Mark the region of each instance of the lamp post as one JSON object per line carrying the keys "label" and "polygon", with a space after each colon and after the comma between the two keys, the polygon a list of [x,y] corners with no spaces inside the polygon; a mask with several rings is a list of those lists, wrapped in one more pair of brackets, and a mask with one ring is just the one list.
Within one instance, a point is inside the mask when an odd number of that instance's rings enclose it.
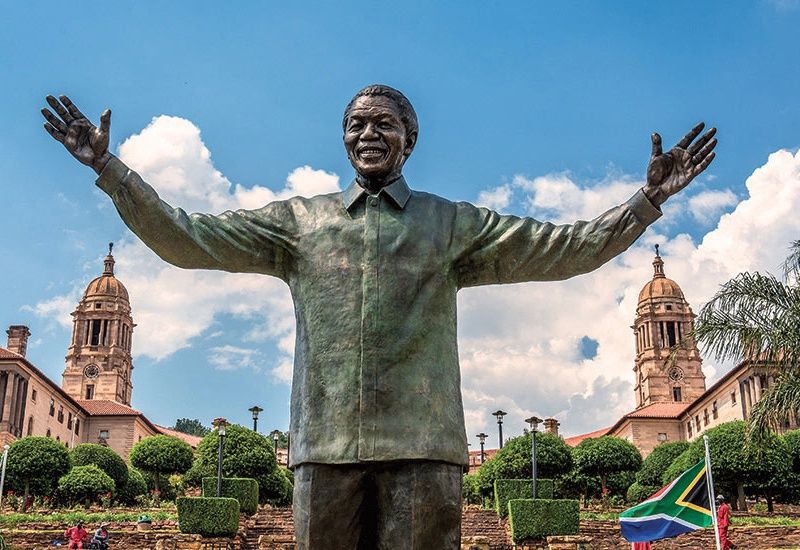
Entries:
{"label": "lamp post", "polygon": [[225,428],[229,424],[224,417],[219,417],[212,420],[212,425],[217,429],[218,435],[218,456],[217,477],[216,496],[220,497],[221,493],[222,475],[223,456],[224,440],[226,432]]}
{"label": "lamp post", "polygon": [[477,438],[478,436],[480,443],[481,450],[480,454],[480,458],[481,464],[483,464],[485,460],[485,456],[484,447],[485,441],[488,436],[488,435],[482,432],[476,435]]}
{"label": "lamp post", "polygon": [[538,424],[542,422],[542,419],[533,416],[525,420],[531,427],[532,447],[532,498],[537,499],[537,464],[536,441],[536,436]]}
{"label": "lamp post", "polygon": [[503,418],[507,413],[499,409],[491,414],[497,418],[499,434],[499,448],[503,449],[503,434],[502,430]]}
{"label": "lamp post", "polygon": [[281,432],[278,430],[273,430],[270,434],[273,440],[274,446],[274,452],[277,458],[277,453],[279,438],[280,440]]}
{"label": "lamp post", "polygon": [[257,433],[257,422],[259,413],[263,411],[263,409],[256,405],[254,405],[254,406],[248,409],[252,414],[253,422],[253,431]]}
{"label": "lamp post", "polygon": [[0,510],[2,510],[2,499],[6,469],[8,457],[8,452],[10,447],[7,443],[3,447],[3,451],[1,464],[0,469]]}

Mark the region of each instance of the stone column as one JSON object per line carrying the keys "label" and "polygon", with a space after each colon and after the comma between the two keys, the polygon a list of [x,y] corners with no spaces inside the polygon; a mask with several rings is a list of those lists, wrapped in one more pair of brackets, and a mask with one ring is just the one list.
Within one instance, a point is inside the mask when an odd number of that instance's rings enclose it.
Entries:
{"label": "stone column", "polygon": [[14,373],[9,371],[7,373],[7,378],[6,389],[4,397],[2,414],[0,414],[0,418],[2,418],[2,422],[0,422],[0,431],[10,431],[10,425],[13,402],[16,389],[18,376]]}

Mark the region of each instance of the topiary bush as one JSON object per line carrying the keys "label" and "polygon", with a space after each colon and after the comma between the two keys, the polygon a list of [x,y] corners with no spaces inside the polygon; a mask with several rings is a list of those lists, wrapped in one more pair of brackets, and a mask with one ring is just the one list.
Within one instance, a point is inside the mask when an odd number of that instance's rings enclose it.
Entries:
{"label": "topiary bush", "polygon": [[[259,500],[259,487],[257,481],[251,478],[222,478],[220,497],[236,498],[239,502],[241,512],[248,515],[256,514]],[[216,492],[217,478],[207,477],[202,479],[202,493],[204,497],[216,497]]]}
{"label": "topiary bush", "polygon": [[[575,468],[587,476],[599,476],[603,495],[609,486],[609,476],[626,472],[637,472],[643,463],[639,450],[629,442],[623,439],[611,436],[603,436],[598,438],[590,438],[583,441],[576,447],[575,461]],[[630,479],[631,484],[634,479]],[[628,486],[623,489],[627,490]]]}
{"label": "topiary bush", "polygon": [[239,518],[239,501],[234,498],[217,497],[182,497],[177,499],[176,504],[178,514],[179,528],[182,533],[197,534],[208,537],[228,537],[233,536],[238,532]]}
{"label": "topiary bush", "polygon": [[642,485],[635,481],[628,489],[626,495],[626,501],[630,504],[637,504],[647,499],[648,498],[661,488],[661,486]]}
{"label": "topiary bush", "polygon": [[527,539],[539,539],[547,536],[558,535],[570,535],[579,533],[579,504],[577,500],[515,499],[508,502],[509,514],[509,523],[513,541],[518,544]]}
{"label": "topiary bush", "polygon": [[192,466],[193,454],[192,448],[186,443],[176,437],[163,435],[158,435],[144,438],[133,446],[129,455],[129,459],[132,465],[142,471],[153,475],[154,489],[163,491],[161,477],[173,474],[181,474],[187,471]]}
{"label": "topiary bush", "polygon": [[128,467],[128,475],[126,483],[117,489],[117,494],[116,498],[118,502],[128,505],[133,505],[136,501],[136,497],[146,494],[148,490],[144,476],[139,471],[132,467]]}
{"label": "topiary bush", "polygon": [[109,447],[102,445],[90,443],[76,445],[70,452],[70,459],[73,466],[84,466],[93,464],[97,466],[113,479],[116,487],[119,488],[123,487],[127,481],[128,475],[128,468],[124,460],[115,452]]}
{"label": "topiary bush", "polygon": [[[495,481],[494,493],[495,499],[495,510],[501,518],[505,518],[508,514],[508,501],[515,499],[532,499],[532,479],[499,479]],[[554,485],[553,480],[549,479],[537,479],[537,499],[553,499]]]}
{"label": "topiary bush", "polygon": [[60,478],[58,484],[59,498],[65,502],[89,504],[98,500],[100,495],[114,492],[116,488],[113,479],[96,465],[91,464],[84,466],[75,466],[65,475]]}
{"label": "topiary bush", "polygon": [[657,445],[651,453],[644,460],[641,467],[636,475],[636,481],[641,486],[663,486],[662,477],[666,471],[676,458],[689,448],[689,443],[684,441],[677,441],[673,442],[667,442]]}
{"label": "topiary bush", "polygon": [[477,474],[465,474],[462,479],[462,499],[465,504],[483,504],[483,497],[480,492],[479,480]]}
{"label": "topiary bush", "polygon": [[[482,464],[478,471],[478,481],[481,493],[484,497],[491,498],[493,494],[494,483],[496,479],[528,479],[532,477],[531,440],[530,432],[521,436],[510,439],[493,457]],[[537,476],[549,479],[556,478],[566,473],[572,468],[573,462],[571,448],[559,437],[549,433],[537,432],[536,436],[537,450]]]}
{"label": "topiary bush", "polygon": [[[231,425],[226,428],[223,459],[223,476],[231,478],[252,478],[258,482],[260,502],[283,507],[291,502],[293,475],[288,470],[277,465],[272,441],[248,428],[238,425]],[[197,448],[197,456],[191,469],[184,478],[188,485],[201,486],[203,477],[214,477],[216,474],[219,438],[215,429],[205,436]]]}
{"label": "topiary bush", "polygon": [[51,495],[60,477],[69,472],[71,466],[67,449],[61,444],[51,438],[38,436],[29,436],[16,440],[11,444],[8,454],[8,464],[6,472],[6,487],[22,493],[25,498],[32,491],[36,494]]}

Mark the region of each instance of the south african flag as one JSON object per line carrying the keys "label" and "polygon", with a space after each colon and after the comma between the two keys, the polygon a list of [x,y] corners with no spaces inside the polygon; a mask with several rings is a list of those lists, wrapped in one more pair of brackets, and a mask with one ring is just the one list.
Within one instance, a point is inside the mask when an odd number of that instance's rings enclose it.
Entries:
{"label": "south african flag", "polygon": [[711,526],[713,522],[709,499],[705,461],[702,460],[643,502],[621,513],[619,518],[623,537],[630,542],[645,542],[674,537],[687,532]]}

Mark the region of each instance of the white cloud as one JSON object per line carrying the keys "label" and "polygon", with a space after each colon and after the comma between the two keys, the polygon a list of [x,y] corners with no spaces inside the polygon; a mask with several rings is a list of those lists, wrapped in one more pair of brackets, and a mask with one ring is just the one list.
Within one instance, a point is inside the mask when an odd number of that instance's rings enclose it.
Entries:
{"label": "white cloud", "polygon": [[[696,244],[687,234],[664,235],[669,220],[659,221],[627,252],[595,272],[562,282],[468,289],[459,295],[459,326],[463,392],[469,439],[481,431],[496,434],[495,419],[488,413],[500,407],[510,413],[505,422],[505,435],[519,434],[523,428],[525,415],[554,416],[560,420],[563,433],[576,434],[608,426],[635,406],[632,382],[634,343],[631,329],[639,290],[652,276],[653,243],[661,243],[667,276],[678,281],[695,312],[714,294],[720,284],[738,273],[747,270],[777,271],[790,241],[800,235],[800,218],[794,214],[800,209],[800,154],[777,151],[746,180],[747,196]],[[624,179],[586,188],[563,173],[530,179],[518,177],[513,180],[528,195],[521,200],[534,216],[562,222],[590,218],[625,199],[642,184]],[[580,339],[586,335],[599,343],[596,357],[587,360],[579,353]],[[708,358],[704,367],[710,384],[729,366],[717,366]],[[663,208],[668,215],[675,200],[685,204],[694,198],[688,188],[688,198],[673,197]]]}
{"label": "white cloud", "polygon": [[737,197],[731,190],[727,189],[719,191],[715,190],[701,192],[693,196],[688,199],[688,207],[690,212],[695,219],[701,223],[706,225],[717,220],[722,212],[728,208],[737,204]]}
{"label": "white cloud", "polygon": [[505,184],[494,188],[480,192],[476,204],[494,210],[501,211],[509,206],[512,195],[512,190],[510,184]]}
{"label": "white cloud", "polygon": [[[271,361],[270,373],[286,382],[285,363],[291,364],[293,348],[284,342],[294,342],[293,308],[288,290],[282,281],[259,275],[180,269],[164,263],[134,237],[126,237],[115,247],[116,273],[128,288],[137,325],[134,335],[134,354],[163,359],[183,348],[214,326],[213,338],[220,332],[215,323],[223,314],[247,319],[254,326],[248,333],[239,335],[224,331],[227,341],[237,337],[250,342],[278,341],[282,355]],[[120,158],[153,186],[165,201],[188,210],[217,213],[228,209],[260,207],[269,202],[298,195],[308,196],[339,190],[339,179],[336,175],[306,166],[297,168],[289,174],[283,187],[276,191],[263,186],[246,187],[232,184],[212,163],[211,155],[201,138],[200,130],[189,120],[170,116],[158,116],[138,134],[131,136],[119,148]],[[261,360],[256,353],[245,353],[245,348],[230,345],[214,347],[208,361],[217,369],[256,368]],[[38,315],[57,318],[68,327],[71,323],[69,316],[85,286],[84,282],[66,296],[58,296],[30,307]]]}
{"label": "white cloud", "polygon": [[227,345],[212,347],[209,351],[209,355],[208,359],[215,369],[223,371],[236,370],[245,368],[249,368],[257,372],[261,370],[260,366],[261,360],[259,350],[251,348],[243,348],[227,344]]}

